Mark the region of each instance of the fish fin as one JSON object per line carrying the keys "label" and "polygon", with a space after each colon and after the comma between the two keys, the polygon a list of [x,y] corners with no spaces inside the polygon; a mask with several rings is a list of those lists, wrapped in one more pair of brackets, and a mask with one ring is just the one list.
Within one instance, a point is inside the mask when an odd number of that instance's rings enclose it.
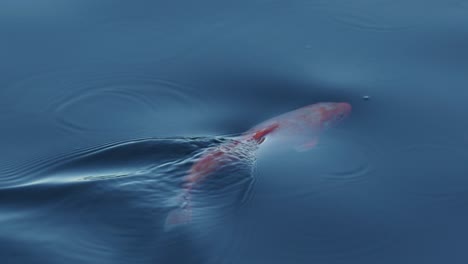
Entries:
{"label": "fish fin", "polygon": [[318,139],[319,138],[315,137],[305,143],[300,145],[299,145],[295,147],[296,151],[300,152],[304,152],[309,150],[316,146],[318,143]]}
{"label": "fish fin", "polygon": [[253,139],[256,140],[258,144],[260,144],[264,142],[266,135],[267,135],[276,130],[279,126],[279,124],[278,123],[274,123],[265,128],[255,131],[255,132],[252,136]]}
{"label": "fish fin", "polygon": [[166,219],[164,227],[165,231],[168,231],[179,226],[182,226],[187,224],[191,222],[192,216],[191,208],[184,207],[180,207],[170,211],[166,218]]}

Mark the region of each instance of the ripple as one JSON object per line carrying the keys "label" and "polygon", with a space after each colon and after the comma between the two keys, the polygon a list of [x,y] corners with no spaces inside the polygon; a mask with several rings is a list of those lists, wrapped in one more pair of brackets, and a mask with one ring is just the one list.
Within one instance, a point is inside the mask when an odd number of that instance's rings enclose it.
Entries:
{"label": "ripple", "polygon": [[381,18],[360,15],[352,14],[342,14],[338,16],[336,15],[331,18],[338,23],[357,29],[364,30],[369,30],[382,32],[393,31],[399,31],[406,30],[410,28],[409,26],[404,26],[396,25],[379,21]]}
{"label": "ripple", "polygon": [[0,189],[7,189],[27,184],[31,184],[36,175],[47,169],[51,167],[55,164],[60,164],[71,160],[75,157],[85,155],[113,145],[114,144],[108,144],[110,145],[89,148],[76,151],[65,154],[58,155],[54,157],[42,157],[29,160],[20,164],[14,163],[2,163],[0,169],[0,173],[2,176],[1,181],[1,185]]}
{"label": "ripple", "polygon": [[[198,138],[153,138],[119,142],[82,150],[51,158],[33,160],[20,168],[10,168],[11,179],[2,179],[0,191],[2,195],[2,224],[14,230],[29,229],[28,233],[22,232],[20,240],[29,241],[35,244],[43,242],[50,246],[43,250],[65,257],[72,257],[84,262],[90,262],[86,255],[91,255],[95,259],[109,259],[110,254],[115,257],[115,249],[122,241],[127,249],[132,244],[136,247],[131,250],[117,250],[119,261],[126,258],[130,259],[153,260],[154,247],[165,248],[176,242],[180,244],[180,236],[163,232],[164,220],[169,210],[181,205],[177,198],[183,191],[182,187],[189,168],[204,153],[225,143],[232,143],[230,138]],[[222,166],[212,175],[195,187],[193,194],[193,220],[185,231],[189,231],[201,243],[221,251],[226,251],[227,247],[214,240],[221,232],[231,232],[226,243],[230,243],[232,232],[225,228],[227,223],[231,223],[238,204],[250,184],[252,167],[254,161],[252,148],[238,148],[232,153],[234,160]],[[72,241],[63,241],[62,237],[77,237]],[[8,236],[19,238],[16,234],[8,232]]]}
{"label": "ripple", "polygon": [[92,80],[76,93],[60,99],[53,106],[54,115],[59,124],[64,128],[75,131],[86,132],[106,132],[114,130],[125,131],[131,130],[146,129],[163,124],[170,127],[171,123],[167,117],[175,118],[183,116],[200,114],[200,101],[183,86],[169,81],[141,76],[112,76],[107,78]]}
{"label": "ripple", "polygon": [[328,158],[320,160],[321,171],[322,171],[321,175],[324,179],[350,182],[366,180],[367,175],[368,177],[373,170],[372,159],[378,153],[367,144],[358,144],[354,142],[339,141],[332,144],[327,144],[320,147],[317,151],[320,151],[320,155]]}
{"label": "ripple", "polygon": [[407,147],[398,151],[395,155],[397,159],[394,163],[394,176],[404,184],[399,187],[405,192],[416,195],[436,199],[454,199],[468,192],[468,155],[467,150],[458,146],[421,144]]}
{"label": "ripple", "polygon": [[[199,224],[205,224],[210,223],[212,229],[218,225],[227,221],[235,210],[241,206],[249,196],[252,189],[253,179],[252,171],[255,164],[255,151],[258,145],[252,142],[242,143],[234,139],[225,139],[220,146],[231,146],[234,141],[237,143],[233,149],[228,147],[229,151],[223,156],[219,166],[216,170],[202,181],[196,184],[191,192],[192,198],[193,220]],[[199,157],[205,153],[214,150],[210,147],[197,154],[189,161],[192,163],[197,161]],[[176,201],[172,206],[180,206],[180,201]],[[205,228],[211,228],[206,225]],[[213,148],[218,148],[218,145]]]}
{"label": "ripple", "polygon": [[202,117],[205,112],[202,101],[190,87],[168,80],[161,79],[149,74],[138,72],[114,72],[102,73],[98,73],[86,71],[69,71],[51,72],[35,76],[22,80],[7,88],[8,92],[4,92],[6,104],[4,107],[10,112],[23,113],[30,113],[43,116],[44,120],[51,118],[59,128],[68,132],[90,133],[127,132],[158,131],[182,126]]}
{"label": "ripple", "polygon": [[19,166],[5,166],[0,169],[2,176],[1,183],[1,190],[20,188],[30,186],[64,184],[85,181],[110,180],[120,178],[124,176],[134,176],[145,175],[157,169],[163,173],[169,170],[165,166],[173,169],[181,167],[184,163],[175,164],[171,162],[184,158],[190,158],[190,154],[217,141],[205,138],[169,138],[164,139],[152,138],[117,142],[95,147],[84,149],[53,157],[33,159]]}
{"label": "ripple", "polygon": [[[151,138],[119,142],[77,151],[55,157],[33,160],[19,167],[3,168],[1,173],[6,176],[1,179],[1,190],[4,196],[12,198],[22,196],[17,194],[24,192],[29,192],[29,197],[46,189],[53,189],[62,190],[76,186],[85,186],[82,188],[98,188],[97,193],[115,190],[119,193],[133,193],[139,206],[151,208],[155,206],[171,208],[180,205],[178,198],[184,190],[182,186],[191,165],[198,160],[199,156],[217,146],[231,140],[223,138]],[[254,153],[251,148],[242,149],[232,153],[232,161],[219,167],[216,173],[198,185],[193,190],[194,204],[201,223],[205,221],[217,211],[226,213],[248,193],[254,159],[252,158]],[[74,198],[66,198],[73,204]],[[145,192],[145,198],[139,197]]]}

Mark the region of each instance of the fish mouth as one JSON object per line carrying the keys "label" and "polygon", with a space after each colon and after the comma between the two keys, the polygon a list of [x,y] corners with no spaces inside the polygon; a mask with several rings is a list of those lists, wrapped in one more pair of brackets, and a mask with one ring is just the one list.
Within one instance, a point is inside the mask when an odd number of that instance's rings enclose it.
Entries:
{"label": "fish mouth", "polygon": [[349,116],[352,110],[352,106],[349,103],[345,102],[335,103],[335,108],[333,112],[333,121],[335,122],[339,122]]}
{"label": "fish mouth", "polygon": [[341,103],[337,103],[337,108],[341,110],[339,111],[347,115],[351,113],[352,109],[352,108],[351,104],[350,104],[346,102],[339,102]]}
{"label": "fish mouth", "polygon": [[341,102],[336,104],[336,110],[335,112],[338,118],[338,120],[341,120],[349,116],[352,110],[352,106],[349,103],[345,102]]}

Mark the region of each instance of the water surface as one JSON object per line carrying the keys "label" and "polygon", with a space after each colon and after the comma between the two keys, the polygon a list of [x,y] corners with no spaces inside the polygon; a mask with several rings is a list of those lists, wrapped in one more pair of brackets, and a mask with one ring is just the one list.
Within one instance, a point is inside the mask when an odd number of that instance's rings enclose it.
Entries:
{"label": "water surface", "polygon": [[[0,58],[0,255],[6,263],[192,263],[466,263],[468,180],[468,103],[468,3],[464,1],[338,1],[270,0],[228,1],[110,1],[8,0],[0,3]],[[205,150],[223,143],[264,120],[305,105],[323,101],[348,102],[353,105],[353,113],[347,120],[324,134],[316,148],[304,153],[266,143],[251,157],[225,167],[197,188],[194,198],[194,222],[168,232],[163,226],[167,213],[178,205],[181,185],[188,169]]]}

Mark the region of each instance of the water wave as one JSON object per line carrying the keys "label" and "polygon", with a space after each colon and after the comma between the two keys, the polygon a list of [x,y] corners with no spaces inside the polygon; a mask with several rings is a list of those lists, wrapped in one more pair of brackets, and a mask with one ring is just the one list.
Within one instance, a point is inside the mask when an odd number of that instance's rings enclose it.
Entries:
{"label": "water wave", "polygon": [[[45,120],[52,118],[58,127],[68,132],[79,133],[107,133],[113,131],[129,132],[150,131],[161,128],[162,122],[167,127],[179,125],[182,119],[177,118],[183,116],[186,123],[202,117],[204,112],[203,102],[190,87],[175,82],[139,72],[118,71],[112,72],[60,71],[58,72],[50,72],[22,80],[7,88],[6,96],[12,100],[6,100],[10,103],[4,106],[10,113],[15,112],[32,113],[42,116]],[[37,98],[44,98],[43,90],[47,90],[49,95],[54,94],[46,100],[37,100]],[[174,120],[168,123],[168,115]]]}
{"label": "water wave", "polygon": [[[11,227],[36,229],[33,236],[49,243],[55,243],[57,235],[63,236],[80,237],[71,244],[67,242],[45,248],[46,251],[53,251],[60,256],[84,260],[89,253],[95,260],[100,258],[108,260],[110,252],[115,252],[116,241],[140,241],[147,239],[166,248],[170,244],[156,239],[163,231],[163,221],[169,210],[179,205],[177,199],[183,191],[183,185],[190,167],[203,153],[233,139],[227,138],[171,138],[161,139],[151,138],[138,140],[119,142],[75,152],[53,158],[34,160],[18,168],[11,168],[8,172],[11,178],[3,178],[0,191],[2,198],[2,223]],[[253,154],[249,148],[242,150],[238,148],[233,161],[222,166],[205,181],[195,188],[193,193],[194,225],[203,225],[205,231],[213,230],[230,218],[245,195],[252,178]],[[155,257],[147,252],[139,257],[147,260]],[[35,241],[23,233],[18,239],[22,240]],[[94,219],[98,210],[105,210],[106,214]],[[149,245],[136,251],[151,250]],[[58,230],[53,231],[55,226],[61,226]]]}

